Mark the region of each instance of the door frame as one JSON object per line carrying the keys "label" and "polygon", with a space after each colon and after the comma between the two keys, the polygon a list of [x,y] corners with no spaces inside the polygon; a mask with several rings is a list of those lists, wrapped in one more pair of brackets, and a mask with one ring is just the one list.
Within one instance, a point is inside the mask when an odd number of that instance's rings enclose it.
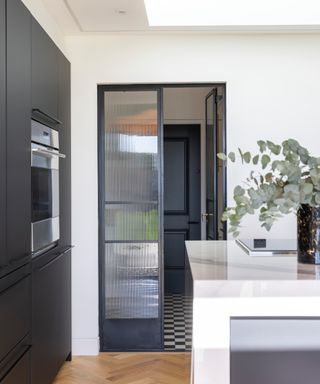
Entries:
{"label": "door frame", "polygon": [[[163,212],[164,214],[163,195],[164,182],[163,177],[163,142],[164,144],[163,131],[164,120],[163,117],[163,88],[189,88],[222,87],[224,94],[224,111],[223,142],[224,152],[226,152],[226,95],[227,82],[198,82],[196,83],[123,83],[97,84],[97,134],[98,188],[98,255],[99,281],[98,285],[99,291],[99,337],[100,351],[102,351],[102,343],[103,337],[102,333],[105,316],[105,297],[103,296],[105,284],[104,264],[105,246],[105,222],[104,218],[105,200],[105,160],[104,156],[105,152],[105,143],[104,128],[105,124],[104,101],[104,93],[115,91],[155,91],[160,90],[157,105],[159,112],[158,116],[159,132],[159,137],[158,150],[161,155],[159,159],[159,210],[161,213],[159,217],[159,292],[161,297],[159,303],[159,317],[161,325],[162,344],[160,350],[163,350],[163,335],[164,307],[163,303],[164,297],[164,269],[163,246]],[[226,205],[227,198],[226,171],[223,185],[225,205]]]}

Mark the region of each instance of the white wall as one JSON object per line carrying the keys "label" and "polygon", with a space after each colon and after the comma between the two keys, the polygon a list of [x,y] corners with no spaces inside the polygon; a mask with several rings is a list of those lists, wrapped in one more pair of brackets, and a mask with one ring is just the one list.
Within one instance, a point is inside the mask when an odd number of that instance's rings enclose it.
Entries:
{"label": "white wall", "polygon": [[[320,100],[320,35],[207,35],[170,35],[122,35],[71,37],[67,38],[67,46],[72,64],[72,139],[73,243],[75,247],[73,254],[73,333],[75,353],[96,353],[98,346],[98,236],[97,173],[97,83],[141,83],[204,82],[227,81],[227,144],[229,150],[237,148],[255,149],[256,139],[268,138],[277,142],[289,137],[297,138],[312,151],[319,154]],[[243,236],[291,237],[295,235],[295,218],[291,217],[278,223],[269,234],[261,230],[255,219],[248,220],[243,231]],[[230,166],[228,173],[228,199],[230,204],[234,185],[244,179],[247,173],[245,168],[239,164]]]}

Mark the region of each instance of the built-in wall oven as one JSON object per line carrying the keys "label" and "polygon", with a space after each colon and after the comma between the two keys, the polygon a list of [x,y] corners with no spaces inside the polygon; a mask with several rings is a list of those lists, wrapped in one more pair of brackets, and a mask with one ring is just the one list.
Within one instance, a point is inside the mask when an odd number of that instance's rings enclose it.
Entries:
{"label": "built-in wall oven", "polygon": [[59,158],[65,158],[65,155],[59,152],[59,133],[45,125],[42,124],[35,120],[31,120],[31,190],[32,202],[31,208],[32,212],[31,235],[31,245],[33,256],[36,256],[57,245],[60,236],[59,215]]}

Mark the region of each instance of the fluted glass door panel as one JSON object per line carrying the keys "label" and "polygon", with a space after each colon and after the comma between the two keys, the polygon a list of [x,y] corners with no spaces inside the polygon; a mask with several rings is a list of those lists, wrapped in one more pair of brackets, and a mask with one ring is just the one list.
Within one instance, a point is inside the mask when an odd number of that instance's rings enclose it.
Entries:
{"label": "fluted glass door panel", "polygon": [[158,244],[154,243],[108,243],[106,246],[105,284],[106,296],[106,319],[127,319],[158,318],[159,314],[159,275],[158,252]]}
{"label": "fluted glass door panel", "polygon": [[106,204],[105,217],[105,237],[107,241],[158,241],[158,205],[155,203],[142,203],[140,204]]}
{"label": "fluted glass door panel", "polygon": [[161,261],[161,238],[160,233],[161,222],[160,177],[161,173],[160,128],[160,93],[159,89],[147,90],[119,90],[105,91],[103,97],[104,119],[104,210],[104,230],[105,244],[103,272],[104,276],[103,321],[103,350],[126,350],[150,348],[159,349],[161,345]]}
{"label": "fluted glass door panel", "polygon": [[106,136],[105,140],[106,150],[105,181],[106,201],[126,201],[130,202],[151,201],[158,201],[158,131],[157,108],[157,92],[111,92],[106,95],[105,100],[106,119],[105,120]]}

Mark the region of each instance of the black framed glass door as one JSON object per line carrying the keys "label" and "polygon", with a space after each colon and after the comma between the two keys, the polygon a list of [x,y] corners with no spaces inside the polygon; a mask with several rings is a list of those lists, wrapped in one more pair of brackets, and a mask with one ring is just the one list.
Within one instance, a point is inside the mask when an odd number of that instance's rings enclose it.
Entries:
{"label": "black framed glass door", "polygon": [[161,138],[162,134],[161,119],[161,88],[104,87],[99,88],[100,128],[100,182],[100,209],[100,254],[104,255],[100,260],[100,330],[101,350],[157,350],[162,348],[162,236],[161,232],[162,226],[161,175],[162,163]]}
{"label": "black framed glass door", "polygon": [[203,214],[206,221],[206,238],[209,240],[221,240],[226,239],[226,224],[221,221],[222,214],[226,206],[226,163],[217,158],[217,153],[226,152],[226,144],[225,127],[226,123],[225,118],[225,86],[219,86],[211,91],[206,97],[205,103],[206,117],[206,213]]}

